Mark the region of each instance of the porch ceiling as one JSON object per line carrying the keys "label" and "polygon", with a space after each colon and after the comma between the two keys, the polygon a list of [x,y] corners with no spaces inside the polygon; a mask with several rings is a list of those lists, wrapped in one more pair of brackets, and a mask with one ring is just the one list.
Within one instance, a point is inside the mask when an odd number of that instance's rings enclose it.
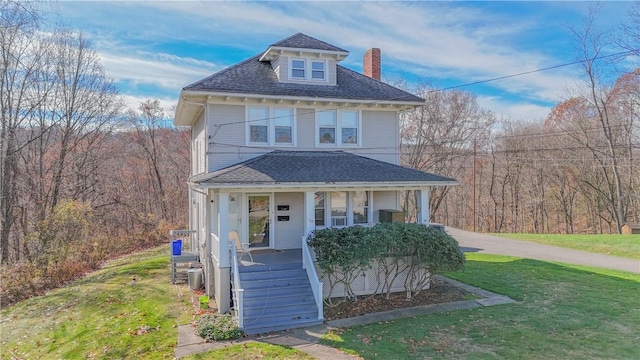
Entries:
{"label": "porch ceiling", "polygon": [[437,186],[458,185],[454,179],[449,178],[340,151],[274,151],[238,164],[209,173],[193,176],[189,182],[199,188],[288,187],[408,187],[414,188],[429,186]]}

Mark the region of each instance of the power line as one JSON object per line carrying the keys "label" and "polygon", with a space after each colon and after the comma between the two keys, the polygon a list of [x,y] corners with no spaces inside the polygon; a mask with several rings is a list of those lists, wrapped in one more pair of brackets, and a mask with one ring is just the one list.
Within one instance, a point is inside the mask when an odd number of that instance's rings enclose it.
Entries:
{"label": "power line", "polygon": [[500,80],[526,75],[534,73],[546,71],[559,68],[578,64],[601,59],[612,57],[625,55],[634,53],[640,50],[640,49],[635,49],[602,56],[596,56],[592,58],[588,59],[578,60],[573,62],[561,64],[543,68],[522,72],[499,77],[467,83],[444,88],[441,88],[428,91],[426,92],[428,93],[441,91],[454,89]]}
{"label": "power line", "polygon": [[[523,72],[503,76],[499,77],[462,84],[449,87],[434,89],[426,91],[426,93],[432,93],[455,89],[490,82],[526,75],[533,73],[541,72],[582,63],[616,56],[620,56],[634,53],[640,49],[635,49],[602,56],[596,56],[590,59],[586,59],[552,66]],[[307,115],[316,113],[316,109],[311,110],[311,111],[295,114],[291,116],[286,115],[280,116],[270,116],[260,119],[236,121],[212,125],[217,128],[212,136],[215,136],[220,128],[224,126],[270,120],[274,120],[280,118],[294,117]],[[356,107],[363,105],[377,105],[384,102],[381,100],[369,100],[356,103],[340,105],[341,106],[319,110],[322,111],[336,111],[342,109]],[[384,101],[393,101],[402,100],[403,96],[386,100]],[[298,107],[293,106],[290,108],[294,109]]]}

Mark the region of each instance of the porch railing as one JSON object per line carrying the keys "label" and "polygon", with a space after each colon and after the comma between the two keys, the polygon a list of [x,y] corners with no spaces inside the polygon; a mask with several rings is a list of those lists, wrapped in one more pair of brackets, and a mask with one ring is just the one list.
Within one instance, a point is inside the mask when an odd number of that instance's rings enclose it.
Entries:
{"label": "porch railing", "polygon": [[302,265],[306,272],[311,285],[317,307],[318,315],[318,320],[323,320],[323,283],[320,281],[316,271],[312,255],[311,254],[311,250],[307,242],[307,237],[303,235],[302,240]]}
{"label": "porch railing", "polygon": [[233,301],[236,312],[236,316],[239,328],[242,329],[244,328],[243,313],[243,290],[241,287],[239,269],[239,262],[235,246],[230,246],[232,265],[233,289],[234,297],[234,301]]}

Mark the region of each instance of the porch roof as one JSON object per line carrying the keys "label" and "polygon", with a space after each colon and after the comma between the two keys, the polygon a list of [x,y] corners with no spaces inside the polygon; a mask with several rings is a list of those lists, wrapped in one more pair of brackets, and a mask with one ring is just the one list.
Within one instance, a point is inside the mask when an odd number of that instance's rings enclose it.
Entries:
{"label": "porch roof", "polygon": [[283,151],[277,150],[217,171],[194,176],[190,179],[190,183],[206,187],[221,187],[251,185],[285,185],[297,186],[307,184],[378,186],[382,185],[397,186],[436,186],[457,185],[456,180],[406,167],[380,161],[341,151]]}

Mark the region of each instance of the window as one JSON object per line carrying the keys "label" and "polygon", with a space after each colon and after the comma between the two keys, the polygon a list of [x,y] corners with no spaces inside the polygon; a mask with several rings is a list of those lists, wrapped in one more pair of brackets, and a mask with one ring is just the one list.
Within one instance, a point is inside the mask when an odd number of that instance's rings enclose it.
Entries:
{"label": "window", "polygon": [[353,192],[315,192],[315,221],[316,227],[321,228],[328,224],[333,227],[341,227],[361,224],[368,224],[371,218],[370,213],[370,192],[366,191],[357,191]]}
{"label": "window", "polygon": [[324,226],[325,224],[325,193],[323,192],[316,192],[315,195],[315,225],[318,226]]}
{"label": "window", "polygon": [[353,205],[353,224],[364,224],[368,223],[368,206],[369,208],[368,192],[364,191],[357,191],[353,193],[352,203]]}
{"label": "window", "polygon": [[322,82],[327,81],[327,62],[324,60],[316,60],[296,58],[290,58],[289,65],[289,79],[293,80],[322,81]]}
{"label": "window", "polygon": [[336,112],[332,110],[328,111],[322,111],[318,113],[319,139],[319,143],[324,144],[336,144]]}
{"label": "window", "polygon": [[294,109],[290,108],[252,107],[248,107],[247,112],[247,143],[257,145],[293,145],[295,136],[295,126]]}
{"label": "window", "polygon": [[323,61],[312,61],[311,64],[311,71],[312,79],[317,80],[325,80],[325,62]]}
{"label": "window", "polygon": [[250,137],[250,143],[268,143],[269,141],[268,133],[269,115],[268,108],[250,108],[248,112],[248,118]]}
{"label": "window", "polygon": [[274,130],[275,134],[274,138],[276,143],[281,144],[293,144],[293,109],[274,109]]}
{"label": "window", "polygon": [[342,111],[341,125],[342,143],[345,144],[358,144],[358,111]]}
{"label": "window", "polygon": [[359,112],[348,110],[321,110],[316,112],[317,116],[317,144],[322,146],[326,145],[347,146],[358,146],[360,142],[359,134],[360,130]]}
{"label": "window", "polygon": [[347,192],[331,192],[331,226],[347,226]]}
{"label": "window", "polygon": [[300,79],[306,79],[306,61],[302,59],[293,59],[291,62],[291,78]]}

